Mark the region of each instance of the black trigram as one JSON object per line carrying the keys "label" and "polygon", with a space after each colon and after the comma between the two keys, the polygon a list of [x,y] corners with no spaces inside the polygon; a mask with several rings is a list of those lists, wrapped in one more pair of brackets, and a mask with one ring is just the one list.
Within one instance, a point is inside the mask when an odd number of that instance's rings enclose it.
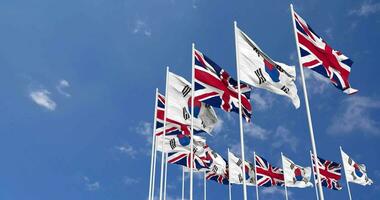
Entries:
{"label": "black trigram", "polygon": [[190,115],[187,110],[186,107],[183,107],[183,118],[186,120],[190,118]]}
{"label": "black trigram", "polygon": [[261,68],[258,69],[254,71],[254,72],[257,77],[258,77],[259,83],[260,84],[264,83],[265,81],[266,83],[266,79],[263,75]]}
{"label": "black trigram", "polygon": [[289,93],[290,89],[284,85],[284,86],[280,89],[286,93]]}
{"label": "black trigram", "polygon": [[241,174],[239,174],[238,177],[240,183],[243,182],[243,178]]}
{"label": "black trigram", "polygon": [[194,146],[193,147],[193,153],[195,154],[198,150],[198,148]]}
{"label": "black trigram", "polygon": [[241,166],[242,162],[242,160],[240,158],[236,164],[239,166]]}
{"label": "black trigram", "polygon": [[172,150],[173,149],[176,147],[176,142],[174,138],[172,139],[171,139],[169,143]]}
{"label": "black trigram", "polygon": [[215,165],[214,164],[212,171],[215,173],[217,173],[218,169],[219,168]]}
{"label": "black trigram", "polygon": [[186,97],[189,93],[190,91],[191,93],[191,89],[187,84],[183,89],[182,91],[183,97]]}

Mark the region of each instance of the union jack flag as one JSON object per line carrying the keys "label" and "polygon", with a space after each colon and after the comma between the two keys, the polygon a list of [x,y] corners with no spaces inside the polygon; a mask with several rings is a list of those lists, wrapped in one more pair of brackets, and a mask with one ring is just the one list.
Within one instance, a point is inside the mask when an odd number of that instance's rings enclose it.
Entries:
{"label": "union jack flag", "polygon": [[295,30],[298,43],[299,51],[301,56],[300,61],[303,67],[312,69],[314,71],[330,79],[333,85],[347,94],[352,94],[357,92],[358,90],[351,88],[349,81],[349,77],[353,61],[339,51],[332,49],[321,37],[316,34],[313,30],[297,13],[293,12],[294,16]]}
{"label": "union jack flag", "polygon": [[[321,180],[322,186],[335,190],[340,190],[343,188],[342,187],[338,181],[341,179],[341,165],[342,164],[331,161],[323,159],[317,156],[318,160],[318,166],[321,178]],[[314,158],[314,155],[312,155],[313,168],[315,176],[315,180],[318,180],[317,175]]]}
{"label": "union jack flag", "polygon": [[[232,78],[227,72],[199,51],[194,49],[195,63],[194,69],[195,79],[195,100],[198,101],[203,102],[214,107],[220,108],[227,112],[234,112],[239,113],[239,107],[238,88],[237,81]],[[250,101],[250,94],[251,88],[247,85],[241,83],[241,94],[242,114],[248,122],[250,120],[252,112]]]}
{"label": "union jack flag", "polygon": [[205,159],[205,158],[202,157],[195,154],[193,154],[193,159],[194,161],[192,163],[190,158],[191,156],[190,151],[179,151],[177,152],[168,153],[168,163],[180,165],[190,168],[191,167],[191,163],[193,164],[193,169],[201,170],[204,169],[208,169],[209,167],[209,165]]}
{"label": "union jack flag", "polygon": [[284,176],[283,171],[281,168],[275,167],[273,166],[269,163],[263,158],[257,155],[255,155],[256,172],[257,178],[257,182],[258,186],[268,187],[275,186],[283,186],[284,184]]}

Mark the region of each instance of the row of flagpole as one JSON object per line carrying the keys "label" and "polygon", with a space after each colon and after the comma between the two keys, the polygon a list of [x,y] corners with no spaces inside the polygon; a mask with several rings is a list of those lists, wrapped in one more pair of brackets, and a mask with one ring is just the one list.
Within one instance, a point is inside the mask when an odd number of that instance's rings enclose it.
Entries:
{"label": "row of flagpole", "polygon": [[[298,58],[305,103],[310,138],[314,163],[318,163],[318,157],[316,144],[314,135],[313,126],[306,84],[305,77],[301,61],[301,57],[299,49],[300,48],[296,30],[295,14],[292,3],[290,6],[292,18],[293,26]],[[237,33],[238,29],[237,24],[235,20],[234,25],[235,45],[236,55],[237,83],[238,88],[239,116],[240,143],[241,151],[241,157],[242,161],[245,161],[244,138],[244,133],[242,116],[242,97],[240,73],[239,65],[240,66],[239,42],[237,38]],[[153,124],[152,150],[150,171],[149,190],[149,198],[153,200],[155,191],[156,162],[157,152],[155,132],[156,128],[156,123]],[[159,190],[159,200],[166,200],[167,170],[167,158],[168,154],[163,151],[161,155],[160,189]],[[195,62],[194,54],[195,50],[195,45],[193,42],[192,47],[192,75],[191,88],[192,86],[191,95],[191,125],[190,138],[193,138],[194,132],[194,98],[195,74],[194,70]],[[169,102],[168,93],[168,87],[169,67],[166,68],[166,79],[165,94],[166,100],[164,120],[163,138],[161,146],[163,150],[166,132],[166,115]],[[316,175],[312,177],[318,179],[313,181],[317,184],[316,191],[317,199],[324,200],[323,190],[321,183],[321,177],[319,167],[315,167],[315,171]],[[190,168],[190,177],[189,192],[190,200],[193,200],[193,173],[194,163],[191,161]],[[194,148],[193,139],[190,139],[190,161],[194,160]],[[247,186],[245,178],[243,180],[243,196],[244,200],[247,200]],[[182,175],[182,198],[184,198],[184,183],[185,173],[183,170]],[[206,199],[206,174],[204,174],[204,199]],[[258,188],[258,184],[256,185],[256,198],[259,199]],[[351,196],[348,181],[346,180],[350,200]],[[229,197],[231,200],[231,185],[229,182]],[[285,189],[286,199],[288,199],[287,191],[287,187],[285,183]],[[245,172],[244,163],[242,166],[242,172]],[[154,122],[156,121],[156,108],[155,110]],[[157,99],[158,90],[156,89],[156,103]],[[256,170],[256,162],[254,162]],[[253,157],[256,157],[255,152]],[[256,177],[256,182],[257,184],[257,175]]]}

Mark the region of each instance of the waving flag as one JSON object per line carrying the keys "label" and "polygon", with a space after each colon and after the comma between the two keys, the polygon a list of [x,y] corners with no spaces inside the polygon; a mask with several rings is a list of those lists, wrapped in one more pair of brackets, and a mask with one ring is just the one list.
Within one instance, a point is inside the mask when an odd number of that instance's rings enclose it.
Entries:
{"label": "waving flag", "polygon": [[238,44],[236,52],[239,57],[239,63],[240,77],[242,81],[252,86],[265,89],[271,92],[281,95],[289,97],[296,108],[299,108],[300,104],[300,101],[297,93],[297,89],[295,84],[296,74],[295,67],[291,66],[278,62],[273,61],[270,57],[265,54],[246,34],[236,27],[237,31],[236,35]]}
{"label": "waving flag", "polygon": [[[191,125],[191,87],[190,83],[183,78],[173,73],[169,72],[168,78],[167,105],[167,122],[170,123],[178,124],[181,126],[181,130],[189,130],[184,133],[186,134],[190,134],[189,126]],[[194,104],[194,129],[199,132],[204,131],[210,134],[218,120],[213,108],[206,104],[201,102],[195,101]]]}
{"label": "waving flag", "polygon": [[258,186],[268,187],[275,186],[283,186],[284,184],[284,176],[283,171],[281,168],[275,167],[273,166],[269,163],[263,158],[257,155],[255,155],[255,159],[257,178],[257,182]]}
{"label": "waving flag", "polygon": [[225,185],[229,183],[229,178],[228,180],[229,174],[229,170],[227,161],[214,151],[208,151],[210,152],[210,156],[213,162],[210,166],[209,172],[208,170],[206,174],[206,179],[215,181],[221,184],[225,184]]}
{"label": "waving flag", "polygon": [[282,160],[284,176],[284,180],[286,184],[287,187],[299,187],[297,188],[313,187],[313,185],[310,181],[311,177],[311,168],[309,167],[302,167],[296,164],[288,158],[283,155],[282,156]]}
{"label": "waving flag", "polygon": [[[190,152],[190,136],[182,134],[179,134],[175,135],[166,135],[165,138],[161,135],[156,137],[157,145],[157,151],[159,151],[169,153],[181,151],[185,151]],[[193,138],[193,152],[197,155],[202,157],[206,157],[206,153],[209,149],[205,139],[199,136],[194,135]]]}
{"label": "waving flag", "polygon": [[[340,185],[339,181],[341,178],[341,164],[332,161],[321,159],[323,158],[318,157],[318,166],[321,178],[321,185],[330,189],[337,190],[341,190],[342,186]],[[314,174],[317,176],[317,174],[315,164],[314,157],[312,154],[312,159],[314,171]],[[319,179],[315,176],[315,181]]]}
{"label": "waving flag", "polygon": [[365,186],[367,185],[371,185],[373,182],[368,176],[367,174],[366,167],[364,164],[359,164],[357,163],[353,160],[341,149],[341,152],[343,163],[345,174],[345,176],[348,182],[350,182],[358,184]]}
{"label": "waving flag", "polygon": [[[237,157],[232,153],[228,151],[228,159],[229,173],[229,177],[230,183],[239,184],[243,184],[243,176],[242,165],[243,163],[241,159]],[[245,161],[244,163],[245,165],[245,174],[246,184],[249,186],[254,186],[255,184],[255,174],[254,167],[252,164]]]}
{"label": "waving flag", "polygon": [[[195,75],[195,99],[198,101],[203,102],[214,107],[220,108],[227,112],[234,112],[239,113],[239,107],[238,88],[237,81],[232,78],[227,72],[199,51],[194,49],[195,63],[194,73]],[[242,114],[248,122],[251,118],[252,110],[251,105],[249,100],[250,98],[250,93],[251,89],[245,84],[241,84],[241,92]]]}
{"label": "waving flag", "polygon": [[330,79],[330,80],[333,85],[347,94],[352,94],[357,92],[358,90],[351,88],[349,81],[349,77],[353,61],[339,51],[332,49],[321,37],[317,35],[309,25],[295,12],[293,12],[294,16],[296,30],[295,30],[298,43],[299,51],[301,56],[300,61],[303,67],[309,68],[318,73]]}
{"label": "waving flag", "polygon": [[[156,128],[155,132],[156,136],[161,136],[164,132],[164,123],[165,103],[165,98],[163,94],[158,93],[156,112],[157,113],[156,120]],[[182,131],[184,132],[188,132],[189,130],[188,125],[181,124],[178,122],[174,122],[176,121],[168,119],[166,120],[171,122],[167,122],[166,129],[166,135],[176,135],[182,133]]]}

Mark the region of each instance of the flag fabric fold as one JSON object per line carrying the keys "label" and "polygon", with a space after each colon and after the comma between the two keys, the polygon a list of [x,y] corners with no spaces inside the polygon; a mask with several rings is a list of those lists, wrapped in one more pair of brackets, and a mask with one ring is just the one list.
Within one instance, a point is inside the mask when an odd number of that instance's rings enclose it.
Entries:
{"label": "flag fabric fold", "polygon": [[365,186],[368,185],[370,185],[374,182],[368,177],[366,167],[364,164],[359,164],[352,160],[342,149],[341,152],[343,163],[345,174],[345,176],[348,182],[350,182],[358,184]]}
{"label": "flag fabric fold", "polygon": [[311,167],[302,167],[298,165],[296,165],[293,161],[286,157],[286,156],[282,155],[282,160],[284,177],[285,185],[288,187],[296,187],[298,188],[313,187],[313,184],[310,182],[311,178]]}
{"label": "flag fabric fold", "polygon": [[245,172],[243,177],[242,163],[243,165],[243,163],[241,159],[235,156],[232,152],[228,152],[228,157],[229,175],[229,179],[230,183],[237,184],[243,184],[244,177],[248,186],[255,186],[255,173],[253,164],[250,163],[246,161],[244,162]]}
{"label": "flag fabric fold", "polygon": [[[167,103],[167,123],[177,124],[185,134],[190,135],[191,115],[191,84],[183,78],[169,71],[168,80]],[[218,119],[215,112],[212,107],[202,102],[194,101],[194,126],[195,134],[203,131],[210,134],[213,129],[217,123]]]}
{"label": "flag fabric fold", "polygon": [[295,66],[289,66],[283,63],[274,61],[261,50],[256,43],[252,40],[242,31],[237,27],[237,43],[238,43],[236,52],[239,56],[239,60],[240,80],[252,86],[259,88],[265,89],[273,93],[289,97],[296,109],[300,107],[300,100],[297,92],[297,88],[295,83],[296,75]]}
{"label": "flag fabric fold", "polygon": [[[339,163],[323,159],[319,157],[317,157],[318,162],[317,166],[319,169],[320,176],[321,180],[321,185],[324,187],[335,190],[341,190],[342,188],[341,183],[340,185],[339,181],[341,178],[341,164]],[[311,155],[312,162],[313,164],[313,168],[315,176],[315,179],[317,182],[318,178],[317,179],[316,165],[314,159],[314,155]]]}
{"label": "flag fabric fold", "polygon": [[297,45],[299,48],[300,62],[303,67],[311,69],[329,79],[333,85],[347,94],[355,94],[358,90],[351,87],[349,81],[349,77],[353,61],[346,56],[341,52],[333,49],[318,35],[317,35],[304,19],[302,19],[295,11],[293,12],[294,16],[295,30],[298,43]]}
{"label": "flag fabric fold", "polygon": [[[227,71],[226,71],[219,66],[209,58],[199,51],[194,49],[195,63],[194,69],[195,83],[195,97],[196,101],[203,102],[214,107],[220,108],[227,112],[234,112],[239,113],[239,103],[238,86],[237,81],[232,78]],[[252,108],[250,102],[250,94],[251,88],[245,84],[241,84],[241,96],[242,114],[246,121],[250,120],[252,112]]]}
{"label": "flag fabric fold", "polygon": [[284,176],[283,171],[281,168],[272,166],[269,162],[263,158],[257,155],[255,155],[255,163],[256,169],[255,169],[257,176],[257,182],[258,186],[268,187],[277,186],[284,186]]}

